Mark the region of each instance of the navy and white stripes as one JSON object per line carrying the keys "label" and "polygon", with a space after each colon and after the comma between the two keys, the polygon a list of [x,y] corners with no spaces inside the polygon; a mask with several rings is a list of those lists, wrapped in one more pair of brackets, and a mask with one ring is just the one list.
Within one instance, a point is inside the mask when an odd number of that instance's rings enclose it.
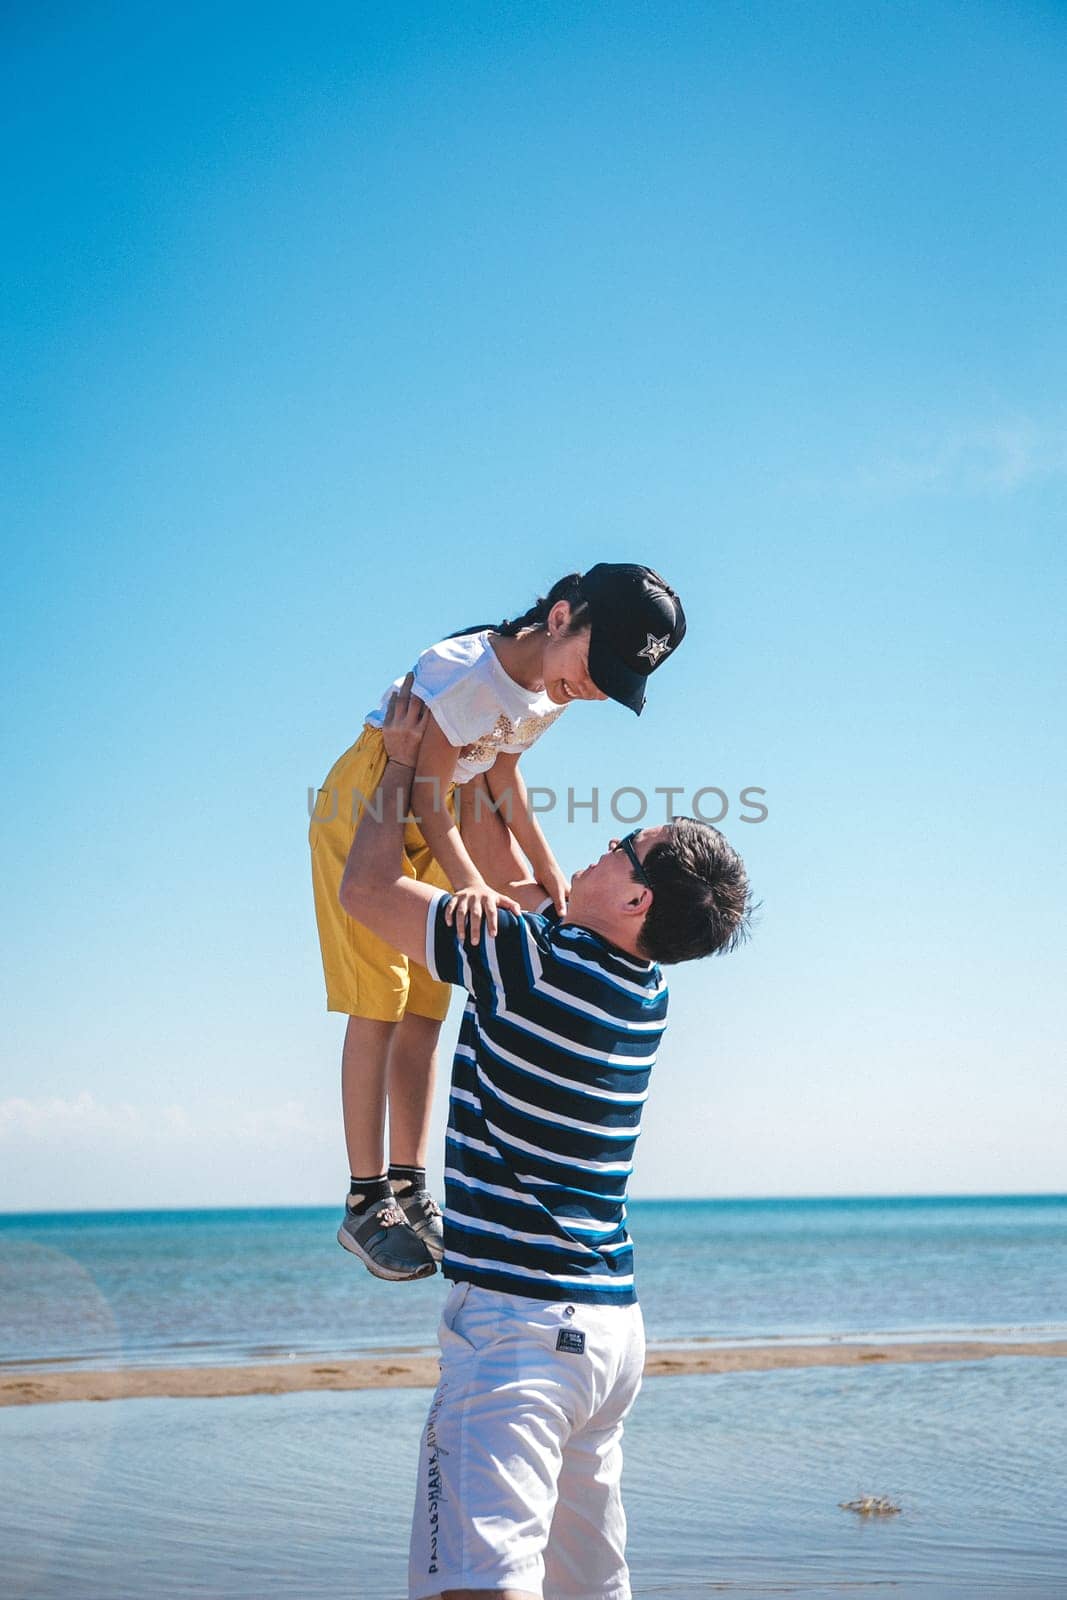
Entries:
{"label": "navy and white stripes", "polygon": [[448,896],[442,893],[429,908],[426,956],[431,975],[466,988],[469,994],[453,1065],[445,1169],[445,1276],[535,1298],[623,1304],[635,1300],[631,1244],[625,1227],[627,1186],[651,1069],[666,1019],[667,989],[658,967],[617,951],[590,931],[546,917],[500,912],[497,936],[483,932],[478,946],[461,940],[443,918]]}

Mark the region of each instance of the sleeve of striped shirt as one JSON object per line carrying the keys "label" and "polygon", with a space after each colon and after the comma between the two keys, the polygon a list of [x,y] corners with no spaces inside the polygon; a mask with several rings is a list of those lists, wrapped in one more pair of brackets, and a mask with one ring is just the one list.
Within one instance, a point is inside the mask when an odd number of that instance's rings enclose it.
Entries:
{"label": "sleeve of striped shirt", "polygon": [[433,978],[465,988],[480,1002],[491,1008],[496,995],[504,988],[513,996],[518,989],[528,989],[531,983],[528,941],[533,937],[524,917],[499,909],[497,934],[493,937],[483,928],[478,944],[473,944],[468,934],[461,940],[455,928],[446,922],[444,912],[450,896],[443,891],[428,907],[426,939],[426,965]]}

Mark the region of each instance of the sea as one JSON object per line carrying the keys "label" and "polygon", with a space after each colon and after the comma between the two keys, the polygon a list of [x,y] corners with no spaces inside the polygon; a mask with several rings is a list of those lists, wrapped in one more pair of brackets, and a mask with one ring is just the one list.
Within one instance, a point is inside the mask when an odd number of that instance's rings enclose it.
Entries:
{"label": "sea", "polygon": [[[750,1596],[1067,1597],[1067,1360],[1039,1355],[1042,1343],[1067,1337],[1067,1196],[633,1202],[629,1218],[650,1345],[957,1339],[1026,1342],[1034,1356],[649,1379],[627,1426],[625,1486],[634,1595],[644,1597]],[[19,1406],[0,1409],[0,1594],[13,1600],[101,1600],[181,1597],[403,1600],[407,1526],[426,1391],[382,1391]],[[373,1279],[335,1244],[333,1210],[291,1209],[0,1215],[0,1371],[271,1362],[433,1349],[444,1281],[389,1285]],[[845,1508],[865,1496],[883,1496],[900,1510],[868,1517]]]}

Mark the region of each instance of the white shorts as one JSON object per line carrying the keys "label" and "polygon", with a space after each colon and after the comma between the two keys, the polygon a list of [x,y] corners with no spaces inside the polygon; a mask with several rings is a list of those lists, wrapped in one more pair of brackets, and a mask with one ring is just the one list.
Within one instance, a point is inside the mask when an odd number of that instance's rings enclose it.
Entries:
{"label": "white shorts", "polygon": [[460,1283],[448,1295],[440,1324],[441,1374],[423,1436],[412,1531],[409,1577],[409,1600],[425,1600],[451,1589],[518,1589],[549,1600],[631,1600],[625,1553],[626,1525],[620,1495],[623,1420],[637,1396],[644,1364],[644,1329],[639,1306],[594,1306],[540,1301]]}

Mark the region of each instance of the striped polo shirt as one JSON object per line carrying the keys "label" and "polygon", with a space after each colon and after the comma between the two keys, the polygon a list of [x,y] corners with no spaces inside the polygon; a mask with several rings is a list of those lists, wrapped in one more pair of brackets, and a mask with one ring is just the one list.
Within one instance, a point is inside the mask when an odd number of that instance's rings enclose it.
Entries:
{"label": "striped polo shirt", "polygon": [[632,1245],[626,1229],[626,1194],[649,1078],[666,1017],[668,990],[658,965],[626,955],[589,930],[545,916],[500,911],[496,937],[483,930],[479,944],[460,939],[443,915],[449,897],[442,892],[429,907],[425,961],[432,975],[469,991],[452,1071],[445,1171],[444,1276],[496,1290],[547,1300],[623,1304],[635,1301]]}

